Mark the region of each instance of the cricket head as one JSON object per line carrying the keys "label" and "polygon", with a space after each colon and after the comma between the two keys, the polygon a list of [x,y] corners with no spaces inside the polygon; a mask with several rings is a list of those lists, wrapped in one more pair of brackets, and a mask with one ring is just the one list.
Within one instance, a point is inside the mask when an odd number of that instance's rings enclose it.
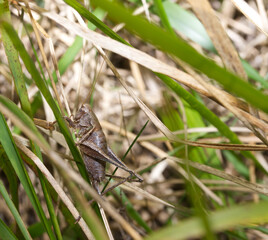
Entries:
{"label": "cricket head", "polygon": [[77,132],[78,136],[82,136],[89,131],[89,130],[95,128],[93,129],[97,130],[101,129],[101,126],[96,116],[89,105],[87,104],[83,104],[79,109],[72,120],[71,118],[67,117],[65,117],[65,119],[68,123],[70,127],[75,129]]}
{"label": "cricket head", "polygon": [[73,124],[69,124],[72,128],[72,125],[74,125],[77,130],[90,129],[88,128],[96,127],[100,126],[99,122],[96,116],[89,105],[87,104],[83,104],[79,109],[75,115],[74,117]]}

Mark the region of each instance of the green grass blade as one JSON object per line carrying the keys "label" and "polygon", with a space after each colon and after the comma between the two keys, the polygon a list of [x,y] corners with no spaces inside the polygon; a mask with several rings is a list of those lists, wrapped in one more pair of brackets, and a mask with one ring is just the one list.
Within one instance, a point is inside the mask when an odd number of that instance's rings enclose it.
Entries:
{"label": "green grass blade", "polygon": [[15,47],[18,51],[28,71],[31,75],[42,94],[51,108],[58,123],[61,131],[64,136],[72,154],[75,160],[76,160],[77,166],[83,178],[88,180],[88,176],[84,166],[84,164],[80,154],[75,144],[71,134],[55,102],[55,101],[46,85],[44,80],[41,77],[38,71],[35,66],[35,65],[15,31],[11,25],[5,22],[1,22],[7,32]]}
{"label": "green grass blade", "polygon": [[88,20],[101,30],[106,34],[112,38],[118,41],[126,44],[129,45],[126,41],[117,34],[107,26],[93,14],[90,12],[83,6],[78,2],[73,0],[64,0],[64,2],[65,2],[72,7],[82,16]]}
{"label": "green grass blade", "polygon": [[258,82],[261,83],[262,87],[266,89],[268,89],[268,84],[267,79],[266,81],[263,77],[262,78],[259,74],[249,63],[244,60],[241,61],[244,68],[247,74],[250,79],[253,79]]}
{"label": "green grass blade", "polygon": [[[259,202],[258,204],[252,203],[241,206],[236,206],[210,213],[208,217],[213,231],[216,232],[222,231],[235,228],[243,225],[262,224],[268,222],[268,214],[267,210],[268,206],[268,201],[264,202]],[[146,238],[146,240],[157,240],[164,239],[168,240],[175,239],[182,239],[199,238],[204,235],[204,229],[201,222],[198,218],[194,217],[194,218],[180,222],[179,223],[154,233]]]}
{"label": "green grass blade", "polygon": [[23,164],[23,162],[19,154],[11,134],[10,131],[2,114],[0,114],[0,126],[1,132],[0,137],[0,141],[13,167],[25,190],[38,216],[45,226],[50,239],[56,239],[48,223],[48,221],[45,215],[41,205],[39,201],[35,192],[32,184],[25,168]]}
{"label": "green grass blade", "polygon": [[[62,237],[60,228],[59,224],[54,208],[51,197],[48,191],[47,186],[48,184],[46,179],[40,171],[38,169],[38,173],[44,196],[46,201],[47,207],[50,217],[51,222],[53,226],[53,227],[57,240],[62,240]],[[40,156],[39,158],[41,159]]]}
{"label": "green grass blade", "polygon": [[[2,25],[0,25],[0,30],[2,37],[2,39],[9,65],[14,81],[16,89],[17,92],[21,103],[22,108],[30,117],[31,115],[31,106],[29,101],[23,74],[19,59],[18,53],[16,49],[15,49],[11,40],[5,29],[4,29]],[[0,18],[6,17],[4,18],[11,22],[11,18],[8,6],[8,1],[0,0],[0,4],[3,3],[7,6],[3,6],[3,11],[1,15],[0,13]]]}
{"label": "green grass blade", "polygon": [[144,230],[148,233],[152,233],[153,231],[143,219],[140,214],[136,211],[134,207],[125,194],[121,189],[117,188],[115,190],[116,193],[122,200],[123,205],[126,207],[126,210],[128,214],[131,218],[137,222],[137,224],[144,228]]}
{"label": "green grass blade", "polygon": [[43,144],[48,145],[46,141],[42,135],[37,129],[31,118],[24,112],[13,102],[9,99],[1,95],[0,96],[0,103],[1,103],[5,106],[17,117],[22,121],[24,125],[28,127],[32,132],[34,134],[38,137]]}
{"label": "green grass blade", "polygon": [[22,235],[23,233],[24,238],[28,240],[32,239],[25,225],[24,224],[23,220],[21,219],[20,215],[12,201],[9,196],[7,191],[6,190],[2,181],[0,181],[0,192],[2,195],[9,208],[17,223],[19,228],[20,228]]}
{"label": "green grass blade", "polygon": [[92,0],[91,3],[104,9],[108,12],[110,18],[117,22],[124,22],[128,30],[136,34],[144,40],[154,45],[161,50],[170,54],[174,55],[211,78],[221,83],[226,90],[235,94],[238,96],[243,98],[256,107],[268,113],[268,96],[257,90],[248,83],[232,73],[217,65],[214,61],[207,58],[199,53],[182,39],[178,37],[176,37],[155,25],[150,23],[141,17],[132,15],[130,11],[114,1],[102,0]]}
{"label": "green grass blade", "polygon": [[1,149],[0,154],[0,170],[1,168],[7,178],[9,185],[9,189],[11,196],[13,202],[17,209],[19,209],[19,200],[18,191],[19,183],[15,172],[10,162],[4,153],[4,151],[5,150]]}
{"label": "green grass blade", "polygon": [[[0,217],[0,232],[1,240],[17,240],[16,236],[15,236],[5,223],[4,223],[2,219]],[[0,7],[1,9],[1,5]]]}
{"label": "green grass blade", "polygon": [[158,14],[165,29],[167,29],[170,33],[175,35],[175,33],[171,25],[165,10],[163,5],[162,0],[154,0],[154,5],[156,8]]}

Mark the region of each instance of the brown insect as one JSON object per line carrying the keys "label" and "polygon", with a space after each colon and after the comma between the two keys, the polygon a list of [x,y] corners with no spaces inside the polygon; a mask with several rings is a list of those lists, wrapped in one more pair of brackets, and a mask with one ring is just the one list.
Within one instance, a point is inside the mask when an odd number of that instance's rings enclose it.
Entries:
{"label": "brown insect", "polygon": [[105,168],[107,162],[116,166],[124,170],[130,174],[130,175],[118,184],[114,185],[117,186],[126,181],[131,180],[132,177],[135,176],[139,182],[143,181],[141,177],[125,165],[113,152],[107,144],[106,138],[102,130],[102,128],[96,116],[89,105],[85,104],[80,107],[73,120],[67,117],[65,118],[68,122],[69,126],[77,130],[77,135],[80,139],[77,144],[79,147],[88,173],[91,179],[92,184],[99,194],[101,194],[99,188],[100,182],[104,180],[105,176]]}

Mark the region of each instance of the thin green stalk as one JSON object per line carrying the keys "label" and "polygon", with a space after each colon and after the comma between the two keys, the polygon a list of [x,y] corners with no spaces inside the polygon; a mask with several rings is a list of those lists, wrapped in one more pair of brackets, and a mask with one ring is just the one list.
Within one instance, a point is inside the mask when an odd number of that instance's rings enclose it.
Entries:
{"label": "thin green stalk", "polygon": [[28,240],[32,239],[22,219],[21,218],[19,213],[14,204],[10,198],[7,191],[6,190],[4,185],[2,181],[0,179],[0,192],[2,195],[9,208],[17,223],[19,228],[20,228],[21,232],[26,240]]}

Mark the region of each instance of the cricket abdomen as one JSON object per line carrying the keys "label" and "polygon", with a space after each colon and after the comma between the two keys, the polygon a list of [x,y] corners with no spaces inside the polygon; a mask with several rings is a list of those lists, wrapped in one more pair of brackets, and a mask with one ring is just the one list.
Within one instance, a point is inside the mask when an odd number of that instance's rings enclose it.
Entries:
{"label": "cricket abdomen", "polygon": [[87,155],[83,153],[83,157],[85,166],[90,177],[93,182],[97,182],[99,183],[104,180],[105,176],[105,169],[106,163],[103,161],[96,159],[92,158],[92,157]]}

